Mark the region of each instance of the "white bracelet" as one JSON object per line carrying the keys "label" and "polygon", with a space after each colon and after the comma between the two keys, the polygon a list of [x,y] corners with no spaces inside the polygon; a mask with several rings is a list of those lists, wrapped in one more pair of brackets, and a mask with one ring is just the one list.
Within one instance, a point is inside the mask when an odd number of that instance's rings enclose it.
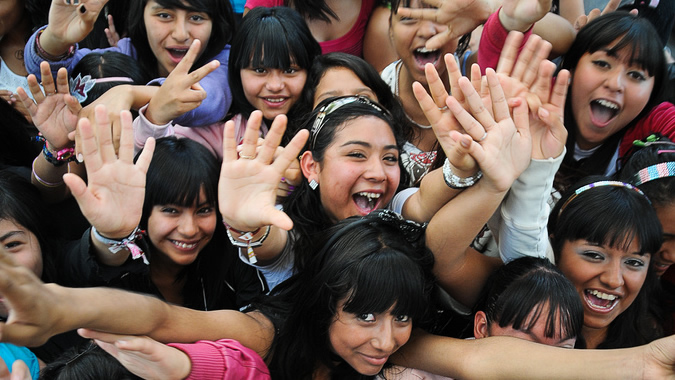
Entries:
{"label": "white bracelet", "polygon": [[469,187],[474,185],[482,176],[482,171],[478,170],[475,174],[469,177],[462,178],[453,173],[451,169],[449,160],[446,157],[443,168],[443,172],[444,180],[447,186],[453,189],[461,189]]}
{"label": "white bracelet", "polygon": [[135,242],[136,239],[141,238],[144,232],[137,226],[128,237],[119,240],[111,239],[102,236],[94,226],[92,226],[92,231],[94,238],[100,242],[109,246],[108,249],[113,255],[125,248],[130,251],[133,259],[142,258],[144,263],[148,266],[149,262],[143,251]]}
{"label": "white bracelet", "polygon": [[[255,247],[261,246],[270,233],[271,227],[267,226],[264,234],[256,241],[252,241],[254,234],[257,233],[257,230],[253,232],[246,232],[237,230],[229,226],[227,223],[223,222],[226,227],[226,232],[229,239],[232,245],[238,247],[247,248],[247,255],[250,263],[253,264],[257,263],[257,259],[254,252],[252,248]],[[234,231],[238,233],[243,233],[237,238],[246,241],[242,242],[237,240],[232,236],[231,231]]]}

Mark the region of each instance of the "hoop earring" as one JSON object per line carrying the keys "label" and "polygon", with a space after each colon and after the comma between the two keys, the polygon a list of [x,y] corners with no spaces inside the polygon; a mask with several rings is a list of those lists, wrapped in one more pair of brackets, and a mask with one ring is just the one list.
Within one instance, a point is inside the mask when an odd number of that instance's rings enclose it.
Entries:
{"label": "hoop earring", "polygon": [[312,190],[316,190],[316,189],[318,186],[319,185],[318,182],[313,179],[309,182],[309,185]]}

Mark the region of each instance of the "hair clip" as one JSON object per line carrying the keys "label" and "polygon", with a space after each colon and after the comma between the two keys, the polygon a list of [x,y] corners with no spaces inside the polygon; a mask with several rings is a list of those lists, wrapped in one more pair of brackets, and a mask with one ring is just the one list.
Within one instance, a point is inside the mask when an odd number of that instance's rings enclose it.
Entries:
{"label": "hair clip", "polygon": [[87,93],[98,83],[122,82],[127,83],[134,83],[133,79],[129,77],[115,77],[93,78],[89,74],[82,77],[79,73],[76,77],[69,80],[70,91],[71,95],[77,99],[81,103],[87,99]]}

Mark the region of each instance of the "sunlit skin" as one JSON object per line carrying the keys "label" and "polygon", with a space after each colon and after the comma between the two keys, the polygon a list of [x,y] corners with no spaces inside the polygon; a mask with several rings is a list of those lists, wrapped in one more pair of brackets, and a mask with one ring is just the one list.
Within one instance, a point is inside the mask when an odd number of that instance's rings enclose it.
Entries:
{"label": "sunlit skin", "polygon": [[297,66],[293,66],[287,69],[259,67],[251,67],[243,69],[240,72],[243,90],[247,101],[255,108],[263,112],[263,117],[268,120],[273,120],[276,116],[288,113],[292,106],[296,103],[300,96],[307,77],[307,71]]}
{"label": "sunlit skin", "polygon": [[407,315],[392,315],[393,306],[383,313],[374,313],[354,314],[346,312],[341,308],[344,302],[340,302],[337,307],[338,311],[329,328],[329,338],[332,351],[358,372],[364,375],[375,375],[379,373],[390,356],[409,340],[412,328],[412,321]]}
{"label": "sunlit skin", "polygon": [[[165,77],[173,70],[185,55],[192,42],[196,39],[200,40],[201,45],[198,57],[202,54],[207,47],[212,30],[212,21],[206,12],[194,12],[177,8],[173,9],[164,7],[153,0],[149,0],[144,9],[144,20],[149,46],[158,62],[158,69],[160,76]],[[187,2],[182,2],[187,6]]]}
{"label": "sunlit skin", "polygon": [[563,246],[557,261],[557,266],[574,285],[582,301],[584,312],[584,320],[583,333],[589,348],[593,348],[604,340],[609,325],[633,303],[645,281],[650,263],[650,254],[638,255],[639,242],[634,239],[627,250],[590,243],[586,240],[566,241]]}
{"label": "sunlit skin", "polygon": [[652,264],[657,275],[660,276],[664,274],[673,263],[675,263],[675,203],[666,205],[662,205],[655,208],[657,216],[663,228],[663,243],[659,251],[654,256],[652,259]]}
{"label": "sunlit skin", "polygon": [[[574,348],[576,337],[572,337],[568,336],[558,329],[554,332],[553,337],[546,336],[546,317],[549,312],[548,304],[543,306],[538,318],[532,328],[528,329],[514,329],[512,325],[502,327],[496,322],[489,324],[484,311],[477,312],[474,318],[474,336],[476,339],[483,338],[490,336],[509,336],[551,346],[566,348]],[[527,326],[531,323],[530,320],[534,315],[534,310],[523,325]],[[559,313],[556,319],[559,320]]]}
{"label": "sunlit skin", "polygon": [[326,212],[334,222],[356,215],[366,215],[375,209],[385,207],[393,197],[400,182],[399,152],[391,127],[383,120],[373,116],[362,116],[347,122],[335,133],[334,140],[325,152],[323,161],[319,163],[313,160],[311,152],[304,153],[301,159],[301,166],[306,179],[318,181],[321,200]]}
{"label": "sunlit skin", "polygon": [[185,207],[174,205],[157,205],[153,207],[148,222],[147,230],[148,236],[155,249],[153,253],[153,261],[160,261],[179,266],[185,266],[191,264],[196,259],[198,254],[209,242],[213,236],[216,226],[216,212],[214,203],[205,202],[206,197],[203,188],[195,206]]}
{"label": "sunlit skin", "polygon": [[366,97],[374,101],[378,101],[377,97],[373,91],[361,81],[359,77],[350,69],[342,67],[335,67],[326,70],[316,87],[313,101],[314,101],[313,107],[315,107],[322,101],[331,97],[351,95],[357,95]]}
{"label": "sunlit skin", "polygon": [[570,96],[572,108],[578,130],[576,142],[581,149],[590,149],[601,144],[611,136],[624,128],[639,115],[648,102],[654,87],[654,77],[636,63],[630,64],[628,53],[628,49],[620,50],[617,55],[608,55],[608,49],[602,49],[593,53],[587,53],[582,56],[573,74]]}

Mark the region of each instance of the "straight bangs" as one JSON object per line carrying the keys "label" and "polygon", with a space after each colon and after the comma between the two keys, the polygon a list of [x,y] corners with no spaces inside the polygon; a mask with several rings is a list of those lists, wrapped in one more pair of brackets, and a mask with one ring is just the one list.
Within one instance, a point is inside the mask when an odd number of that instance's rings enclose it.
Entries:
{"label": "straight bangs", "polygon": [[[166,205],[170,204],[185,207],[190,207],[198,204],[207,203],[217,206],[217,183],[219,176],[219,170],[217,160],[207,149],[200,144],[190,139],[179,139],[175,137],[158,138],[153,157],[149,167],[146,179],[146,192],[144,205],[143,220],[147,221],[153,207],[157,205]],[[200,199],[200,193],[203,189],[206,199]]]}
{"label": "straight bangs", "polygon": [[[565,241],[586,240],[594,244],[603,245],[622,250],[627,251],[632,243],[636,238],[639,245],[638,254],[642,255],[656,253],[662,244],[662,229],[655,212],[646,198],[632,189],[614,186],[600,186],[582,192],[566,205],[566,201],[574,192],[568,192],[568,196],[561,199],[553,210],[549,220],[549,233],[553,235],[552,244],[555,255],[559,254]],[[566,206],[560,212],[561,204]],[[580,187],[576,185],[572,190]]]}
{"label": "straight bangs", "polygon": [[343,307],[344,311],[355,314],[372,313],[383,313],[393,306],[392,315],[405,315],[418,322],[424,315],[426,310],[425,285],[424,275],[420,269],[419,265],[414,262],[405,254],[395,249],[388,247],[363,259],[354,270],[349,281],[351,286],[349,295]]}
{"label": "straight bangs", "polygon": [[179,9],[184,10],[190,12],[202,12],[211,15],[213,11],[207,4],[207,1],[199,0],[184,0],[186,1],[178,0],[153,0],[161,6],[166,8]]}
{"label": "straight bangs", "polygon": [[663,64],[664,60],[660,59],[663,55],[663,46],[659,38],[655,39],[653,33],[649,33],[648,28],[630,28],[619,41],[608,50],[609,55],[619,57],[623,51],[628,52],[628,60],[629,64],[638,66],[647,72],[651,77],[658,77],[665,67]]}
{"label": "straight bangs", "polygon": [[[574,287],[561,273],[555,273],[539,270],[530,273],[505,290],[496,304],[494,320],[502,327],[512,326],[516,330],[531,331],[541,318],[545,318],[545,329],[544,333],[547,338],[575,338],[580,336],[583,323],[583,307]],[[544,314],[545,306],[548,306],[548,313]]]}

